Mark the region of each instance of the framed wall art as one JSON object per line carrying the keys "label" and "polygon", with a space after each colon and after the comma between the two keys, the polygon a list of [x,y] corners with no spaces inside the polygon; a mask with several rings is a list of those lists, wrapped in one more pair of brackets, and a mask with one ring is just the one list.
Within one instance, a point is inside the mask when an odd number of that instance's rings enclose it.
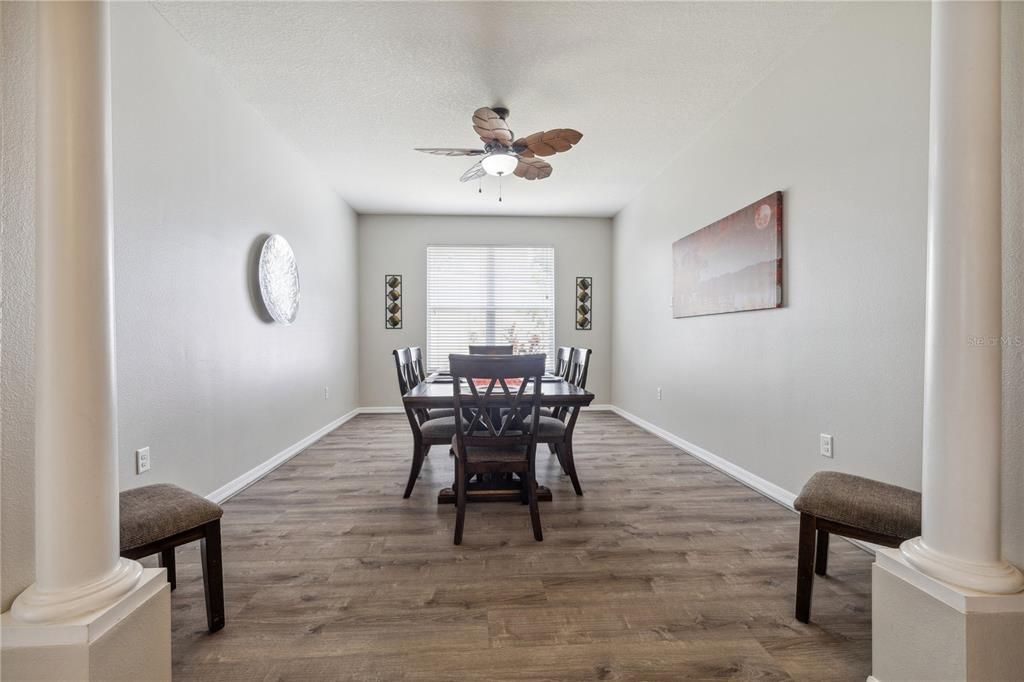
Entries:
{"label": "framed wall art", "polygon": [[783,193],[775,192],[673,243],[673,314],[675,318],[782,307],[783,301]]}
{"label": "framed wall art", "polygon": [[295,321],[300,298],[299,275],[293,250],[285,238],[277,233],[267,237],[263,243],[259,253],[258,261],[257,278],[260,297],[271,320],[284,325],[290,325]]}

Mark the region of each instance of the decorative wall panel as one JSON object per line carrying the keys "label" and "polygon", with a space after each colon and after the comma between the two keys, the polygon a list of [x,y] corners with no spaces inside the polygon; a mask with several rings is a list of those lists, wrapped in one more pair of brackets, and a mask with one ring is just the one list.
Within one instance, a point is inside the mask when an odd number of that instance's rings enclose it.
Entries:
{"label": "decorative wall panel", "polygon": [[593,278],[589,276],[580,276],[576,278],[576,330],[592,330],[593,297],[592,287],[593,285]]}
{"label": "decorative wall panel", "polygon": [[402,329],[402,275],[391,274],[385,276],[385,329]]}

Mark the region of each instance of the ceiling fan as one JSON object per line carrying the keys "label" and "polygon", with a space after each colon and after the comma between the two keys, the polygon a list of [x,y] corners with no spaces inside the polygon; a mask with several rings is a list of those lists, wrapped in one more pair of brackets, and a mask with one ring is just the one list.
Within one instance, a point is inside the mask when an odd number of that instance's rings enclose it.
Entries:
{"label": "ceiling fan", "polygon": [[581,141],[582,134],[574,129],[562,128],[538,132],[523,138],[515,139],[512,131],[507,124],[509,109],[501,107],[482,107],[475,111],[472,118],[473,128],[484,144],[484,149],[460,148],[416,148],[416,151],[443,156],[479,156],[483,157],[460,177],[460,181],[465,182],[491,175],[501,177],[511,174],[530,181],[549,177],[552,172],[552,166],[540,158],[568,151]]}

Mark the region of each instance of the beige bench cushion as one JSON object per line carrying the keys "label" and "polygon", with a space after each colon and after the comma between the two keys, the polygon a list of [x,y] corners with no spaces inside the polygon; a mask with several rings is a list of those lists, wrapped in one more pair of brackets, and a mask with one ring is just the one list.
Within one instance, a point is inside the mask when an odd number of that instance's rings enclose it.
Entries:
{"label": "beige bench cushion", "polygon": [[921,535],[921,494],[901,487],[845,473],[827,471],[814,474],[794,502],[794,506],[798,511],[872,532],[897,537],[905,540]]}
{"label": "beige bench cushion", "polygon": [[122,552],[154,542],[197,527],[221,517],[224,512],[219,505],[172,484],[155,484],[120,492],[120,547]]}

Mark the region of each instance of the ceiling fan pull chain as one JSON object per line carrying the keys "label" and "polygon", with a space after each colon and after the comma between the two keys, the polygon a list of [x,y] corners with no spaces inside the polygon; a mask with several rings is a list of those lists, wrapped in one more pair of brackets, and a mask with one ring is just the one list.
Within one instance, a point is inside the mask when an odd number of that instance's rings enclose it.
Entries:
{"label": "ceiling fan pull chain", "polygon": [[483,177],[479,178],[478,187],[478,193],[481,194],[482,194],[482,178]]}
{"label": "ceiling fan pull chain", "polygon": [[502,176],[500,175],[498,176],[499,180],[499,195],[498,202],[501,203],[502,201]]}

